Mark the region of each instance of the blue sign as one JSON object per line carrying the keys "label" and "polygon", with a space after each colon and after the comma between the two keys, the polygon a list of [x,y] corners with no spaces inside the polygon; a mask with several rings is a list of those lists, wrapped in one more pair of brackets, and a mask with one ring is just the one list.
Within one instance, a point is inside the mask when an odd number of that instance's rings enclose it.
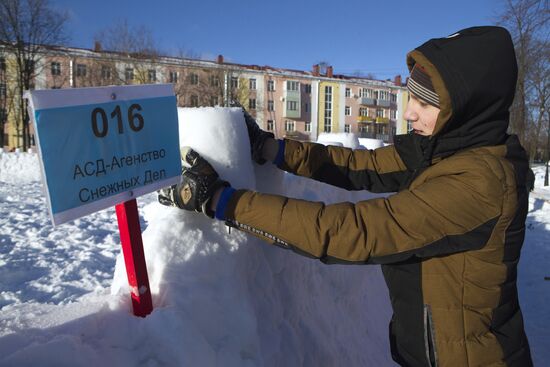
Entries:
{"label": "blue sign", "polygon": [[[44,180],[47,187],[50,210],[54,224],[59,224],[164,187],[178,181],[181,171],[176,97],[170,87],[168,94],[166,85],[94,88],[46,91],[34,91],[30,93],[36,133],[42,162]],[[95,103],[85,103],[91,99]]]}

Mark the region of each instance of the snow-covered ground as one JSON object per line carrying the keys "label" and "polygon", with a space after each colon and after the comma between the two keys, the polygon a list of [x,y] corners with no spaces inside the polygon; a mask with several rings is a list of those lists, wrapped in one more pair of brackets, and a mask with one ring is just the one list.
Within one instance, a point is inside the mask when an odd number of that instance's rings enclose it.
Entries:
{"label": "snow-covered ground", "polygon": [[[138,198],[147,264],[153,294],[154,312],[146,318],[132,317],[114,210],[105,210],[54,228],[50,225],[40,179],[37,154],[2,153],[0,160],[0,366],[277,366],[392,366],[387,337],[387,326],[391,312],[386,289],[378,266],[328,266],[275,247],[237,231],[228,232],[224,225],[197,214],[164,207],[157,203],[155,193]],[[550,273],[550,189],[542,187],[544,167],[536,167],[536,189],[531,198],[526,238],[519,270],[519,290],[527,331],[536,365],[541,366],[550,358],[550,282],[543,279]],[[228,124],[220,130],[219,120],[215,133],[206,122],[189,130],[205,131],[204,135],[187,134],[195,143],[194,147],[208,157],[224,178],[240,185],[312,200],[333,202],[364,199],[365,194],[353,194],[318,183],[284,174],[270,165],[256,166],[240,160],[242,149],[248,149],[246,133],[242,128]],[[222,143],[216,138],[230,132],[234,133],[231,144]]]}

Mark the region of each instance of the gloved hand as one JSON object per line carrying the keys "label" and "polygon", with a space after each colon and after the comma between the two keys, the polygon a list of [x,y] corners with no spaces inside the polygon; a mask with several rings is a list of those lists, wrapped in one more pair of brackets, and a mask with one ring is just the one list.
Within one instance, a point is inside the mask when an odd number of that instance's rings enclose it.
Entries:
{"label": "gloved hand", "polygon": [[202,157],[195,151],[188,147],[184,147],[181,152],[182,160],[191,167],[183,167],[180,183],[162,189],[158,191],[158,200],[162,205],[172,206],[191,211],[201,212],[213,219],[215,212],[209,208],[213,196],[219,188],[230,186],[228,182],[220,179],[217,173],[207,160]]}
{"label": "gloved hand", "polygon": [[264,164],[267,160],[262,157],[262,151],[265,143],[268,138],[274,138],[274,134],[272,133],[261,130],[258,125],[254,119],[242,106],[238,101],[233,101],[230,106],[237,107],[241,107],[243,111],[248,133],[251,149],[251,154],[252,158],[256,163],[260,164]]}

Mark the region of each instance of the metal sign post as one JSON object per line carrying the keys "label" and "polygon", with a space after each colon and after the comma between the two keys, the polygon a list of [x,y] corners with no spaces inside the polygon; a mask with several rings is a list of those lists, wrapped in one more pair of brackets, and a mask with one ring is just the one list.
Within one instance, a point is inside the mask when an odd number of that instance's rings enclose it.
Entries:
{"label": "metal sign post", "polygon": [[131,296],[134,315],[144,317],[152,312],[153,307],[143,247],[136,199],[115,205],[120,235],[128,281],[131,291]]}

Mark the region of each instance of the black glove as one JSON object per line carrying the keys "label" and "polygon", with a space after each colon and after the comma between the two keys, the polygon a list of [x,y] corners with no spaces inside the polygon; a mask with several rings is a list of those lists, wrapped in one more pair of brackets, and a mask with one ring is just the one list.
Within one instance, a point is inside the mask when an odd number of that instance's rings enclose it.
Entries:
{"label": "black glove", "polygon": [[238,101],[232,101],[231,104],[232,107],[241,107],[243,111],[248,133],[251,149],[251,153],[252,159],[259,164],[263,164],[267,161],[262,157],[262,152],[265,141],[269,138],[274,138],[274,134],[272,133],[261,130],[258,125],[254,119],[242,106]]}
{"label": "black glove", "polygon": [[216,212],[210,210],[210,203],[214,194],[219,188],[230,186],[228,182],[220,179],[217,173],[207,160],[202,157],[196,152],[190,148],[182,148],[182,160],[191,167],[183,167],[180,183],[162,189],[158,191],[158,200],[162,205],[172,206],[191,211],[201,212],[213,219]]}

